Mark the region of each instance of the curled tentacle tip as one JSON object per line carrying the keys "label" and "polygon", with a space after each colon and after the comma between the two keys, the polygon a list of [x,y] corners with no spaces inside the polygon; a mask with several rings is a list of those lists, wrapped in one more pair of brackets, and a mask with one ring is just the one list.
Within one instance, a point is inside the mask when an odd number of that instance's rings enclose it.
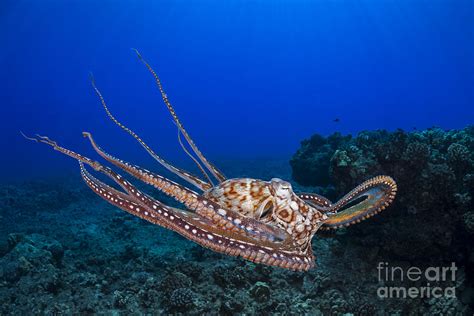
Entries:
{"label": "curled tentacle tip", "polygon": [[39,141],[35,138],[26,136],[21,130],[19,131],[20,133],[25,139],[37,142]]}
{"label": "curled tentacle tip", "polygon": [[35,141],[44,143],[50,145],[54,147],[57,146],[57,142],[50,139],[46,136],[42,136],[38,134],[36,134],[37,139],[34,139]]}
{"label": "curled tentacle tip", "polygon": [[87,137],[87,138],[91,137],[91,134],[88,132],[82,132],[83,137]]}

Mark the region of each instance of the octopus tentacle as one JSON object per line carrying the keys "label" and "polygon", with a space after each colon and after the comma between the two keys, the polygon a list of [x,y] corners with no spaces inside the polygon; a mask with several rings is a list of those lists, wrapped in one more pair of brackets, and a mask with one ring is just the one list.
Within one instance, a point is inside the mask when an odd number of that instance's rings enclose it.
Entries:
{"label": "octopus tentacle", "polygon": [[[125,193],[121,192],[110,186],[102,182],[91,175],[86,169],[83,162],[79,161],[80,168],[82,177],[85,182],[90,189],[105,200],[111,204],[133,215],[143,218],[145,214],[140,213],[141,207],[141,203],[131,196]],[[157,216],[151,217],[156,219],[154,223],[162,225]]]}
{"label": "octopus tentacle", "polygon": [[[278,228],[267,225],[251,218],[248,218],[234,211],[225,209],[215,202],[197,194],[197,193],[162,176],[153,173],[149,171],[114,158],[101,150],[97,145],[93,147],[105,159],[132,175],[148,184],[153,186],[179,202],[184,204],[187,208],[205,218],[209,219],[216,226],[228,232],[243,234],[250,237],[259,239],[263,243],[267,242],[280,243],[282,248],[286,248],[291,249],[291,239],[287,233]],[[58,151],[93,167],[95,170],[108,173],[112,172],[110,168],[104,167],[100,163],[60,146],[55,142],[44,136],[38,136],[37,142],[41,142],[49,145]],[[84,134],[93,142],[92,136],[88,133]]]}
{"label": "octopus tentacle", "polygon": [[91,159],[87,157],[81,155],[75,152],[60,146],[54,141],[45,136],[43,136],[36,134],[36,138],[32,137],[29,137],[25,136],[22,132],[22,134],[25,138],[29,140],[46,144],[50,146],[55,150],[60,152],[77,160],[80,162],[88,164],[96,170],[101,170],[99,169],[103,168],[98,162]]}
{"label": "octopus tentacle", "polygon": [[263,244],[256,240],[238,235],[224,234],[218,228],[214,227],[212,222],[193,213],[167,206],[147,196],[119,175],[106,167],[100,170],[124,188],[130,194],[128,195],[117,191],[91,176],[80,161],[82,176],[87,185],[95,192],[110,203],[131,214],[153,223],[172,230],[186,238],[214,251],[234,256],[239,256],[257,263],[261,263],[299,271],[307,271],[314,266],[314,257],[311,251],[307,254],[286,252],[281,254],[279,244]]}
{"label": "octopus tentacle", "polygon": [[118,184],[127,192],[127,194],[119,191],[93,177],[84,167],[83,163],[79,162],[81,169],[81,175],[91,189],[108,202],[132,214],[154,223],[168,228],[172,228],[172,223],[177,215],[186,217],[189,221],[198,221],[207,225],[212,224],[209,220],[205,219],[194,213],[191,213],[167,206],[160,202],[150,197],[138,189],[132,184],[121,176],[110,169],[105,167],[99,170]]}
{"label": "octopus tentacle", "polygon": [[[87,178],[92,183],[97,183],[97,191],[96,189],[91,187],[91,189],[101,196],[105,199],[111,199],[107,197],[107,194],[113,194],[113,196],[118,197],[124,199],[128,199],[131,197],[125,193],[118,190],[113,187],[106,184],[102,182],[93,176],[85,169],[83,161],[79,161],[80,168],[83,179]],[[134,199],[133,199],[135,203],[140,203],[140,202]],[[115,200],[110,200],[113,201]]]}
{"label": "octopus tentacle", "polygon": [[385,176],[378,176],[364,182],[347,194],[336,203],[332,205],[331,210],[335,215],[330,216],[324,223],[321,229],[327,229],[344,227],[356,223],[373,216],[383,210],[392,202],[395,197],[397,189],[397,185],[391,177]]}
{"label": "octopus tentacle", "polygon": [[180,135],[181,134],[180,129],[178,129],[178,133],[177,135],[178,141],[184,152],[193,160],[200,170],[204,176],[205,176],[209,183],[213,183],[209,176],[197,159],[187,150],[182,141]]}
{"label": "octopus tentacle", "polygon": [[[140,180],[148,184],[153,185],[157,180],[153,179],[166,179],[171,185],[176,186],[182,187],[184,189],[185,187],[178,184],[159,175],[135,165],[131,165],[131,164],[115,157],[106,152],[97,144],[92,136],[89,132],[83,132],[83,136],[87,138],[90,142],[94,150],[103,158],[109,162],[125,171]],[[197,193],[189,189],[185,189],[191,193],[197,195]]]}
{"label": "octopus tentacle", "polygon": [[213,164],[208,161],[200,151],[184,128],[182,124],[177,116],[175,111],[173,107],[169,101],[168,97],[164,90],[160,80],[158,76],[151,66],[147,62],[136,49],[133,49],[137,55],[139,59],[146,67],[153,76],[160,92],[163,100],[173,118],[173,119],[183,135],[193,150],[193,151],[220,183],[226,180],[226,178],[221,171],[218,170]]}
{"label": "octopus tentacle", "polygon": [[[212,221],[195,213],[188,212],[167,206],[162,203],[151,198],[139,190],[119,174],[95,161],[60,146],[55,142],[46,137],[38,136],[38,139],[31,139],[50,145],[56,150],[80,161],[81,175],[91,189],[110,203],[129,213],[153,223],[173,230],[185,237],[203,246],[219,252],[234,256],[239,256],[251,261],[299,271],[307,271],[314,266],[314,257],[311,251],[303,252],[286,248],[286,244],[267,240],[262,240],[256,236],[245,236],[224,230]],[[84,163],[90,165],[96,170],[106,175],[122,187],[128,194],[123,193],[90,176],[84,167]]]}
{"label": "octopus tentacle", "polygon": [[113,122],[136,139],[145,150],[157,161],[164,167],[168,170],[173,173],[202,190],[205,191],[211,188],[212,184],[204,181],[186,171],[179,168],[175,167],[159,156],[133,131],[121,123],[113,116],[108,107],[100,91],[97,87],[94,79],[91,74],[91,82],[92,86],[108,116]]}
{"label": "octopus tentacle", "polygon": [[297,194],[299,198],[300,198],[306,202],[308,202],[318,208],[318,210],[323,211],[328,211],[330,210],[332,206],[332,202],[328,199],[323,196],[319,195],[315,193],[310,193],[302,192],[304,193],[299,193]]}

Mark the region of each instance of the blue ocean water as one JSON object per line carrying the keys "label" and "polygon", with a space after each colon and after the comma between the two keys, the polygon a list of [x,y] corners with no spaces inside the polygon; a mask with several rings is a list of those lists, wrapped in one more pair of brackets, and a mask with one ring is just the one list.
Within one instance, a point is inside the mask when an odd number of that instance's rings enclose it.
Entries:
{"label": "blue ocean water", "polygon": [[169,97],[186,128],[203,151],[212,158],[269,157],[288,157],[298,148],[300,140],[314,133],[326,135],[333,132],[352,133],[367,129],[419,129],[435,126],[443,128],[462,128],[473,121],[474,50],[472,1],[205,1],[23,1],[3,0],[0,5],[0,53],[1,147],[5,149],[0,161],[2,178],[60,173],[76,168],[71,162],[22,139],[19,132],[44,134],[73,149],[86,151],[90,148],[80,135],[82,131],[92,132],[100,143],[115,154],[137,162],[145,157],[131,139],[108,120],[90,86],[88,75],[92,71],[113,113],[167,159],[185,159],[176,140],[176,130],[157,92],[152,78],[130,49],[137,48],[160,75]]}

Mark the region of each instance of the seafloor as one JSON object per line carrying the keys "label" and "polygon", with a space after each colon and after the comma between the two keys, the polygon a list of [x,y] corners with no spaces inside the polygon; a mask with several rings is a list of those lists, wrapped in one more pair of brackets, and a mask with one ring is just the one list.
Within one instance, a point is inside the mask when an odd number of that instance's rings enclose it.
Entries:
{"label": "seafloor", "polygon": [[[358,181],[381,172],[394,176],[400,188],[395,205],[370,220],[329,235],[316,235],[312,245],[317,258],[317,268],[307,272],[293,272],[251,263],[204,249],[172,232],[141,220],[111,206],[89,191],[78,175],[67,180],[60,179],[1,185],[0,191],[0,313],[21,315],[38,314],[150,314],[233,315],[237,314],[312,315],[421,315],[472,315],[474,289],[472,281],[474,218],[472,206],[473,162],[473,128],[451,134],[438,130],[409,133],[369,132],[354,138],[314,136],[305,142],[292,159],[293,171],[287,160],[227,161],[217,165],[231,177],[279,178],[292,179],[292,174],[300,183],[323,186],[304,189],[327,193],[334,198]],[[458,268],[455,280],[442,283],[441,287],[455,286],[457,297],[425,298],[379,298],[376,291],[391,282],[379,279],[377,268],[378,262],[388,262],[391,266],[410,267],[447,266],[454,262]],[[421,287],[424,282],[395,282],[399,285]],[[298,183],[293,182],[295,191],[303,189]]]}

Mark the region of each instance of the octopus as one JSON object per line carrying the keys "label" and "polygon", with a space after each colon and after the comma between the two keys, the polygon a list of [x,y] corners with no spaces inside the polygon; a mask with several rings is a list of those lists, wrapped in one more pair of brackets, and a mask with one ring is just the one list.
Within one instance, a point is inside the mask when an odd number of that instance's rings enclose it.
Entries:
{"label": "octopus", "polygon": [[[139,59],[153,76],[162,98],[178,128],[178,139],[182,148],[194,161],[202,174],[202,178],[174,166],[155,153],[137,134],[117,120],[108,107],[92,76],[91,80],[92,86],[108,116],[113,122],[130,135],[160,164],[169,171],[182,179],[180,184],[161,175],[115,157],[103,150],[88,131],[83,133],[99,156],[124,172],[162,192],[180,203],[179,208],[166,205],[138,188],[129,180],[111,168],[62,146],[45,136],[25,137],[36,142],[50,145],[53,149],[78,161],[82,178],[90,189],[109,203],[139,218],[171,230],[204,247],[220,253],[240,257],[253,262],[298,271],[306,271],[316,266],[312,245],[312,240],[317,231],[336,229],[354,224],[371,217],[388,207],[395,198],[397,187],[395,181],[390,176],[378,176],[365,181],[334,203],[319,194],[306,192],[296,193],[289,182],[276,178],[267,181],[249,178],[237,178],[227,179],[201,152],[188,134],[173,108],[157,74],[145,59],[135,50]],[[113,186],[100,181],[91,174],[92,170],[109,178],[117,185]],[[187,145],[182,140],[183,136]]]}

